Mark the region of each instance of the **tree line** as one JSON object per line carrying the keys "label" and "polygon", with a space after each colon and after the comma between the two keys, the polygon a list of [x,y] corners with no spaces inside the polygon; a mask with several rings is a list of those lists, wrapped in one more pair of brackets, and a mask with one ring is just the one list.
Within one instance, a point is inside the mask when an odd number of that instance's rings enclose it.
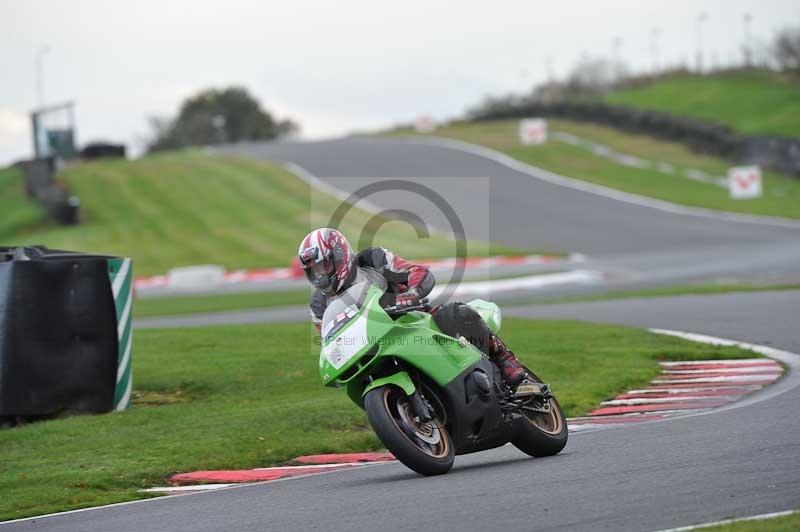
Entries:
{"label": "tree line", "polygon": [[300,128],[298,124],[290,119],[278,120],[269,112],[243,87],[235,86],[221,89],[206,89],[184,100],[175,118],[150,117],[149,122],[151,132],[146,144],[149,152],[195,146],[201,146],[243,141],[270,140],[298,133]]}

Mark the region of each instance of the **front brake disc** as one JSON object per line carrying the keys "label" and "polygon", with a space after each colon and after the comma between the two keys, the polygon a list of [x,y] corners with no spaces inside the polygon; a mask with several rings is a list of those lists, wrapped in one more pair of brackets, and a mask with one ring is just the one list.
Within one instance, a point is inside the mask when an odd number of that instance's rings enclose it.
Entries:
{"label": "front brake disc", "polygon": [[398,401],[398,411],[402,419],[406,426],[413,430],[414,436],[427,443],[433,445],[440,443],[441,439],[441,435],[439,429],[431,422],[420,424],[414,421],[408,414],[408,402],[404,402],[401,398]]}

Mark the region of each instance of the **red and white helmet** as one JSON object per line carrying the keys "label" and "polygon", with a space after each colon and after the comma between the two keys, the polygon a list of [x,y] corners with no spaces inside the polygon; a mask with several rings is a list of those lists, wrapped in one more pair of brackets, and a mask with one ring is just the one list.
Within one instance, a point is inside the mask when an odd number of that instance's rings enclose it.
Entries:
{"label": "red and white helmet", "polygon": [[332,296],[348,288],[357,274],[356,257],[348,241],[339,231],[329,228],[320,228],[311,232],[301,241],[298,252],[300,265],[312,285],[327,295]]}

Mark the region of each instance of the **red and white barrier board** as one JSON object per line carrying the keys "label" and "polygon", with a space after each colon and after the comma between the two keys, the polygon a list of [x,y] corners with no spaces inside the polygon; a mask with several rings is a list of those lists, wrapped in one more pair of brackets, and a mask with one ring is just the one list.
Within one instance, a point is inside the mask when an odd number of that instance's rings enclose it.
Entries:
{"label": "red and white barrier board", "polygon": [[731,167],[728,172],[728,185],[731,199],[748,199],[761,197],[762,193],[762,178],[760,166],[740,166],[738,167]]}
{"label": "red and white barrier board", "polygon": [[520,142],[524,145],[539,145],[544,144],[547,140],[547,121],[544,119],[538,118],[522,119],[519,125],[519,132]]}
{"label": "red and white barrier board", "polygon": [[415,131],[418,133],[431,133],[436,129],[436,125],[434,119],[430,116],[424,115],[417,118],[414,125]]}

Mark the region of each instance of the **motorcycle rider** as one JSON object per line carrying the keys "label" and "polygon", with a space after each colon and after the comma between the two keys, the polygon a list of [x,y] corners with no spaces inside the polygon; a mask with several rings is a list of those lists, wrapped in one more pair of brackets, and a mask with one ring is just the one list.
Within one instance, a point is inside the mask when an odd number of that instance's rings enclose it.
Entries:
{"label": "motorcycle rider", "polygon": [[[386,281],[387,290],[380,303],[384,306],[394,305],[400,308],[417,305],[434,288],[435,278],[427,267],[406,261],[385,248],[373,247],[365,249],[355,254],[348,241],[339,231],[329,228],[320,228],[311,232],[301,241],[298,252],[300,266],[315,289],[310,299],[310,313],[312,322],[320,329],[324,312],[330,299],[348,289],[354,282],[360,271],[366,276]],[[457,301],[434,307],[430,312],[437,326],[446,334],[457,338],[462,336],[484,353],[499,367],[506,383],[511,386],[516,386],[524,379],[525,371],[516,357],[498,336],[493,334],[485,322],[473,308]]]}

